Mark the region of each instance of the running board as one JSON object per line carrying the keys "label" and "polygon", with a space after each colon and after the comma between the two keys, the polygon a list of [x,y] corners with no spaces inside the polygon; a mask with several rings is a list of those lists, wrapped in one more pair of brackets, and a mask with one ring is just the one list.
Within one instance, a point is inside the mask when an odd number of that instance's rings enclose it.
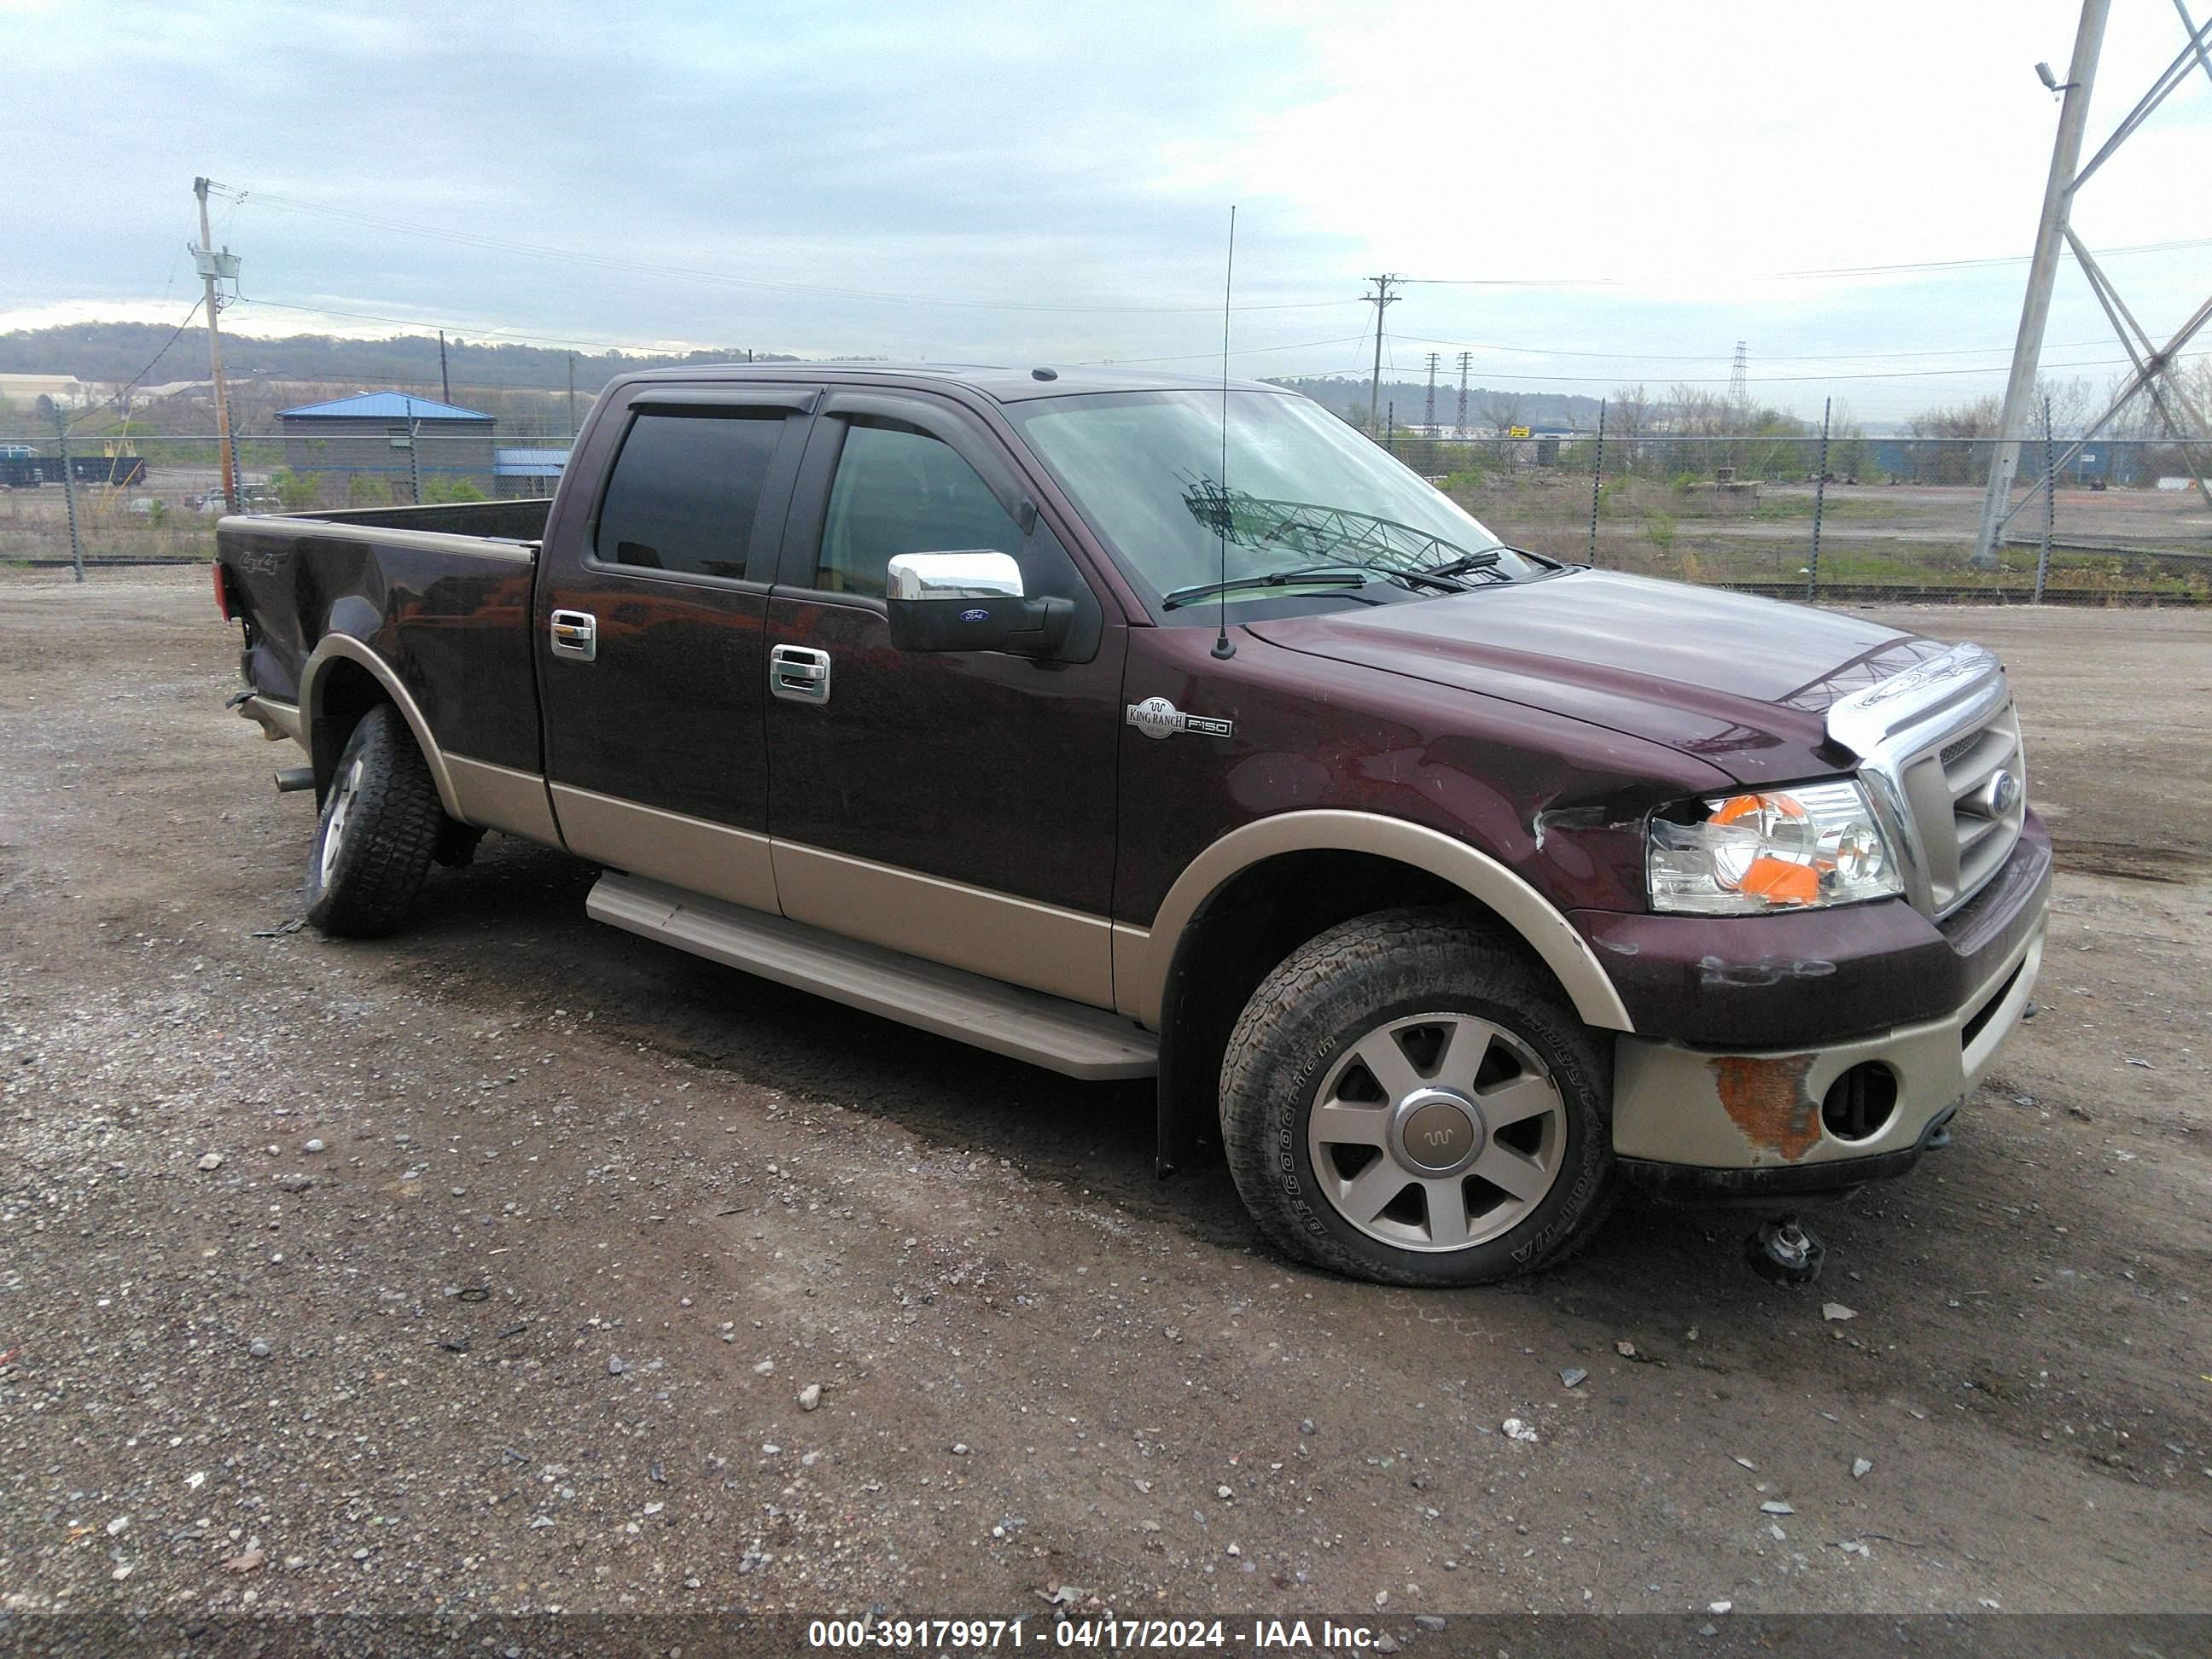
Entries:
{"label": "running board", "polygon": [[1158,1074],[1158,1037],[1114,1013],[845,939],[813,927],[699,896],[654,881],[607,871],[596,883],[586,901],[590,918],[734,968],[1084,1081],[1142,1078]]}

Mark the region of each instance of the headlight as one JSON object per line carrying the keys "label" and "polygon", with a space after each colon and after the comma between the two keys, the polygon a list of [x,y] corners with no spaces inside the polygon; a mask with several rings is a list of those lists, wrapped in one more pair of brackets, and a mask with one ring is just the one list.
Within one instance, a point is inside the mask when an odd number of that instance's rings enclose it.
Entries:
{"label": "headlight", "polygon": [[1842,903],[1897,895],[1903,888],[1895,861],[1862,785],[1845,780],[1714,798],[1689,804],[1686,813],[1651,822],[1646,865],[1650,900],[1656,911],[1716,915],[1745,915]]}

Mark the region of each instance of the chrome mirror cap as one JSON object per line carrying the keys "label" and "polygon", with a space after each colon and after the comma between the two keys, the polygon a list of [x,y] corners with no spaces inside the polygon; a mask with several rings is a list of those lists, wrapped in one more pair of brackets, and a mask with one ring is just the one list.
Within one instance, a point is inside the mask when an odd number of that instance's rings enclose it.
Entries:
{"label": "chrome mirror cap", "polygon": [[890,559],[887,569],[887,597],[893,600],[957,599],[1024,597],[1019,563],[1009,555],[991,550],[903,553]]}

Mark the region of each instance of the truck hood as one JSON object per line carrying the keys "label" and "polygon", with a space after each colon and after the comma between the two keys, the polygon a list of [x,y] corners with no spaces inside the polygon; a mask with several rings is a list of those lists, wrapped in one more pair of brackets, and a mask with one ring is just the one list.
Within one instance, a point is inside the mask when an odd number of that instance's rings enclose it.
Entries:
{"label": "truck hood", "polygon": [[1273,645],[1556,712],[1695,755],[1747,785],[1789,781],[1850,763],[1826,744],[1825,711],[1841,696],[1898,673],[1946,647],[1861,617],[1711,588],[1607,572],[1587,570],[1428,600],[1248,623],[1249,631]]}

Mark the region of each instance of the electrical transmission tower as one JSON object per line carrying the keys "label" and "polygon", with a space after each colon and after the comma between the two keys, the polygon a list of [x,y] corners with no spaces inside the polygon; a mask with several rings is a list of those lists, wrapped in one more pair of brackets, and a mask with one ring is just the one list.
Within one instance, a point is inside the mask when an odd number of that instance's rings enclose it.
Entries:
{"label": "electrical transmission tower", "polygon": [[1375,291],[1360,298],[1376,307],[1376,320],[1373,372],[1370,384],[1370,436],[1376,436],[1380,429],[1379,381],[1382,345],[1384,313],[1388,306],[1404,296],[1390,292],[1393,288],[1402,284],[1405,279],[1395,274],[1381,274],[1370,278]]}
{"label": "electrical transmission tower", "polygon": [[1471,351],[1462,350],[1458,355],[1459,382],[1455,427],[1455,435],[1463,440],[1468,436],[1468,380],[1472,355]]}
{"label": "electrical transmission tower", "polygon": [[1433,351],[1426,354],[1427,386],[1424,423],[1432,435],[1436,422],[1437,376],[1440,363],[1440,355]]}
{"label": "electrical transmission tower", "polygon": [[1739,428],[1747,427],[1750,404],[1747,343],[1741,339],[1735,343],[1729,382],[1729,402],[1730,413]]}
{"label": "electrical transmission tower", "polygon": [[[2198,70],[2212,79],[2212,20],[2197,26],[2184,0],[2172,1],[2189,38],[2087,164],[2078,162],[2111,0],[2084,0],[2066,82],[2059,83],[2044,64],[2035,66],[2044,82],[2063,101],[1999,430],[1990,462],[1973,562],[1984,569],[1996,563],[1996,546],[2010,520],[2034,494],[2010,501],[2021,439],[2035,398],[2039,358],[2063,242],[2071,251],[2133,367],[2105,410],[2043,473],[2046,482],[2124,410],[2138,392],[2148,392],[2173,436],[2181,437],[2185,419],[2200,442],[2212,437],[2203,411],[2170,375],[2174,359],[2212,317],[2212,298],[2199,307],[2163,346],[2154,344],[2076,233],[2071,222],[2074,195],[2184,81]],[[2201,496],[2212,507],[2212,495],[2197,461],[2185,445],[2182,453]]]}

